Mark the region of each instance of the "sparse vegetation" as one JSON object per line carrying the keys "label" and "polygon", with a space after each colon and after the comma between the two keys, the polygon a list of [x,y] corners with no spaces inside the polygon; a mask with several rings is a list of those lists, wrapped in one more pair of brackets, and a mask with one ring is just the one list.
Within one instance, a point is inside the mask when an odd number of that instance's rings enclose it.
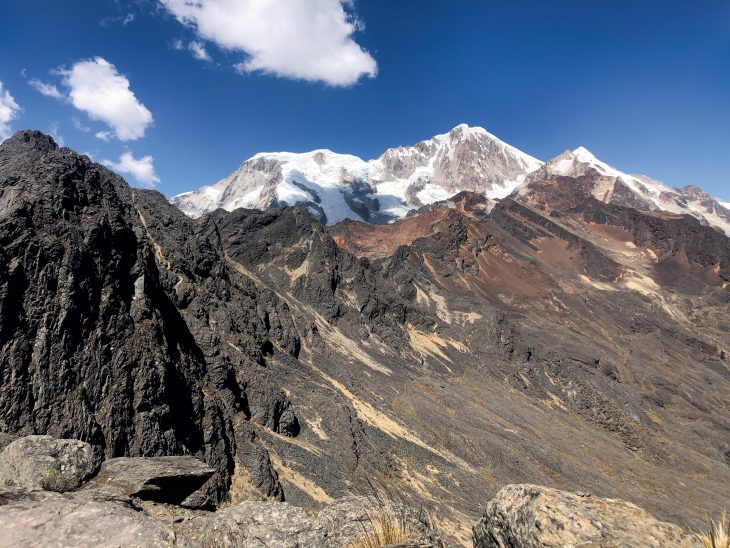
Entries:
{"label": "sparse vegetation", "polygon": [[359,538],[350,544],[349,548],[417,547],[432,548],[440,545],[437,539],[425,539],[423,534],[432,535],[437,534],[438,529],[435,521],[431,515],[422,508],[417,512],[401,502],[397,501],[391,492],[377,487],[368,479],[369,484],[373,494],[369,498],[372,503],[364,508],[365,517],[361,524],[363,532]]}
{"label": "sparse vegetation", "polygon": [[703,548],[730,548],[730,517],[724,512],[722,516],[718,521],[709,521],[708,531],[702,533],[698,533],[696,536]]}
{"label": "sparse vegetation", "polygon": [[351,548],[379,548],[390,545],[403,543],[407,541],[415,541],[419,535],[412,522],[405,517],[403,513],[396,510],[390,505],[383,505],[367,510],[367,523],[363,525],[363,535],[351,545]]}

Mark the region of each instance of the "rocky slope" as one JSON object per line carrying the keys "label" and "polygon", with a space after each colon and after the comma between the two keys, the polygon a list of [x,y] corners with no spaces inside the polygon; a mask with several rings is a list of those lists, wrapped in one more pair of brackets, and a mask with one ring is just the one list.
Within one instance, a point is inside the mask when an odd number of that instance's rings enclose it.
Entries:
{"label": "rocky slope", "polygon": [[446,134],[436,136],[412,146],[389,149],[377,159],[366,162],[357,157],[321,150],[301,154],[285,153],[261,153],[246,161],[230,176],[211,186],[176,196],[171,201],[188,215],[196,217],[220,208],[230,211],[240,207],[262,209],[281,204],[298,205],[306,208],[324,224],[333,224],[347,218],[379,223],[403,216],[411,209],[446,198],[462,190],[483,192],[492,197],[504,197],[512,191],[527,173],[538,168],[541,162],[501,141],[481,128],[472,128],[462,124]]}
{"label": "rocky slope", "polygon": [[194,222],[153,191],[130,189],[119,177],[36,132],[20,132],[0,146],[0,431],[14,435],[45,434],[88,441],[98,459],[194,455],[214,471],[195,498],[200,505],[274,498],[316,511],[343,497],[382,489],[417,507],[423,504],[442,518],[442,529],[454,542],[467,543],[482,509],[474,505],[509,483],[527,482],[590,492],[635,502],[661,519],[697,528],[728,501],[720,489],[730,478],[728,332],[730,238],[688,216],[650,213],[593,199],[543,209],[507,198],[495,206],[479,194],[466,193],[386,226],[349,221],[327,229],[303,208],[217,211]]}

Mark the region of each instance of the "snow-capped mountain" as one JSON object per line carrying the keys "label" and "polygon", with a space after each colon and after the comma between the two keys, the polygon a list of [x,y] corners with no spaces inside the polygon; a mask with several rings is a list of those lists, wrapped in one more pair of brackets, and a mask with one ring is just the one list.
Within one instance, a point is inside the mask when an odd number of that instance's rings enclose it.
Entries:
{"label": "snow-capped mountain", "polygon": [[558,203],[562,207],[572,200],[579,201],[590,195],[601,201],[648,211],[652,210],[691,215],[705,223],[720,228],[730,236],[730,204],[722,202],[695,186],[673,188],[643,175],[632,175],[624,173],[599,160],[583,146],[571,151],[566,151],[531,173],[517,191],[517,195],[532,204],[547,209]]}
{"label": "snow-capped mountain", "polygon": [[219,208],[232,210],[240,207],[262,209],[279,204],[300,205],[307,208],[324,223],[333,224],[347,218],[372,222],[383,222],[405,216],[409,210],[445,199],[463,190],[482,192],[492,198],[501,198],[511,193],[524,179],[527,174],[539,168],[542,162],[503,142],[482,128],[460,125],[448,132],[412,146],[389,149],[375,160],[365,161],[355,156],[320,150],[304,153],[260,153],[246,161],[231,175],[215,184],[176,196],[171,201],[188,215],[196,217]]}
{"label": "snow-capped mountain", "polygon": [[260,153],[245,161],[228,177],[210,186],[176,196],[170,201],[190,216],[197,217],[220,208],[230,211],[239,208],[263,209],[282,204],[305,206],[322,223],[334,224],[348,218],[373,223],[382,223],[404,217],[410,210],[444,200],[464,190],[486,194],[487,198],[500,199],[516,191],[516,196],[530,204],[547,210],[592,196],[600,201],[641,209],[691,215],[730,234],[730,205],[711,196],[695,186],[673,188],[643,175],[631,175],[620,171],[601,161],[583,146],[544,163],[505,143],[482,128],[462,124],[448,132],[410,146],[387,149],[379,158],[367,161],[352,155],[340,154],[324,149],[303,153]]}

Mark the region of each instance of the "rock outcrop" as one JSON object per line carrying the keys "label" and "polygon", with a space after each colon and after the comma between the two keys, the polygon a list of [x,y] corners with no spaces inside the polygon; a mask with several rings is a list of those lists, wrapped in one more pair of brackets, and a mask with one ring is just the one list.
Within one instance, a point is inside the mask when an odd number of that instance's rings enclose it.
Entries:
{"label": "rock outcrop", "polygon": [[[349,497],[338,500],[318,513],[285,503],[269,501],[245,501],[214,511],[203,511],[194,493],[215,471],[191,457],[110,458],[97,475],[77,490],[66,481],[67,492],[60,494],[58,483],[47,484],[48,470],[37,465],[24,468],[18,481],[10,486],[0,486],[0,546],[156,546],[201,547],[205,546],[335,548],[352,545],[364,539],[374,542],[404,541],[408,545],[435,548],[443,543],[423,514],[404,505],[372,497]],[[69,447],[89,446],[77,440],[55,440],[47,436],[33,436],[15,441],[8,456],[14,457],[18,447],[24,447],[31,463],[37,462],[39,452],[46,456],[50,448],[58,447],[61,458],[68,463]],[[0,474],[5,476],[18,470],[12,457],[0,460]]]}
{"label": "rock outcrop", "polygon": [[103,463],[97,475],[87,484],[85,488],[101,490],[107,493],[178,505],[193,508],[206,508],[215,506],[216,501],[211,501],[200,488],[213,476],[215,470],[204,463],[190,456],[167,456],[163,457],[135,458],[121,457],[109,459]]}
{"label": "rock outcrop", "polygon": [[0,492],[0,528],[2,532],[0,547],[61,546],[91,547],[104,546],[135,546],[156,547],[171,546],[177,537],[172,527],[143,513],[128,503],[109,500],[94,500],[68,494],[58,494],[40,491],[31,493]]}
{"label": "rock outcrop", "polygon": [[687,547],[700,546],[694,538],[675,525],[659,521],[637,506],[620,500],[599,498],[586,493],[572,493],[534,485],[510,485],[503,488],[487,505],[484,515],[473,529],[473,543],[475,548],[550,548],[586,546],[605,547],[613,546],[643,548]]}
{"label": "rock outcrop", "polygon": [[56,439],[50,436],[42,435],[19,438],[7,445],[0,453],[0,489],[42,490],[63,492],[77,489],[82,483],[93,474],[98,467],[91,445],[78,440]]}

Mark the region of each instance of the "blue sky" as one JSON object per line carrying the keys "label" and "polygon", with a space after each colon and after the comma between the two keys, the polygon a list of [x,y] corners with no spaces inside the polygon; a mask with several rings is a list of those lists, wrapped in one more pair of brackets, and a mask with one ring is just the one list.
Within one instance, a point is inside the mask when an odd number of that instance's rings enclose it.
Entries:
{"label": "blue sky", "polygon": [[[158,189],[168,196],[215,182],[257,151],[329,149],[372,159],[391,146],[415,143],[463,122],[480,126],[543,161],[582,144],[604,161],[624,171],[644,173],[673,185],[696,184],[730,201],[730,3],[726,1],[620,0],[509,0],[357,0],[342,7],[340,0],[281,0],[282,10],[270,10],[262,0],[205,0],[206,8],[193,8],[183,0],[85,0],[53,1],[0,0],[0,103],[0,133],[28,127],[60,135],[66,145],[127,171],[127,178]],[[102,79],[115,101],[94,96]]]}

